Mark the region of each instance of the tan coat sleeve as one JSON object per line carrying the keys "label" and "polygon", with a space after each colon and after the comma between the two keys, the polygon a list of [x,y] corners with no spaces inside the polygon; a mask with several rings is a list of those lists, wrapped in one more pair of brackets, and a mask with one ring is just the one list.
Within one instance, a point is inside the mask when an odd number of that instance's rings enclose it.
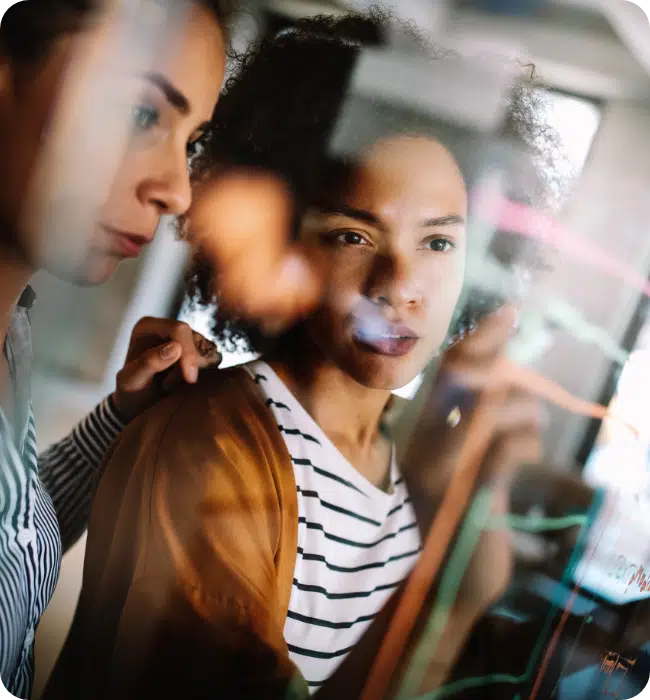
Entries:
{"label": "tan coat sleeve", "polygon": [[[137,539],[131,582],[119,615],[110,669],[107,675],[106,697],[130,700],[153,698],[283,698],[308,696],[306,685],[289,659],[283,632],[295,560],[297,529],[296,500],[290,458],[265,406],[255,397],[253,384],[237,382],[237,392],[219,392],[218,399],[206,401],[204,393],[190,393],[170,414],[155,451],[140,452],[146,437],[133,430],[114,452],[106,471],[137,460],[133,468],[146,474],[134,535]],[[152,429],[143,421],[140,431]]]}

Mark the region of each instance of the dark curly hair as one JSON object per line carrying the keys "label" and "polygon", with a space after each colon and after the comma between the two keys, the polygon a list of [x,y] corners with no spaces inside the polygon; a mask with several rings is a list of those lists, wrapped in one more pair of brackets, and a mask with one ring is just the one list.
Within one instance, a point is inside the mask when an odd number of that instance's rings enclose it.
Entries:
{"label": "dark curly hair", "polygon": [[[214,177],[231,166],[246,166],[276,173],[288,184],[295,198],[294,236],[297,232],[301,216],[307,206],[314,203],[325,188],[332,188],[345,165],[326,155],[357,56],[363,46],[379,44],[393,17],[389,11],[376,7],[362,14],[302,18],[292,27],[261,39],[239,58],[237,68],[226,83],[225,92],[216,108],[214,123],[202,153],[194,165],[198,178]],[[548,176],[556,151],[556,137],[543,121],[543,99],[531,80],[517,84],[512,93],[501,137],[524,148],[537,165],[533,177],[528,173],[513,173],[512,197],[538,205],[547,202],[553,188]],[[256,328],[234,317],[219,307],[218,275],[207,260],[199,254],[189,275],[189,295],[192,306],[216,306],[211,327],[218,342],[228,350],[268,351],[269,345]],[[477,165],[470,161],[483,146],[474,134],[436,123],[436,137],[450,148],[470,184]],[[422,123],[417,115],[406,114],[393,106],[373,103],[373,109],[388,128],[394,123],[403,131],[406,122],[412,131],[432,132],[432,122]],[[453,338],[472,327],[477,316],[495,307],[495,299],[474,295],[454,321]],[[434,60],[445,60],[447,53],[426,46],[427,55]],[[425,50],[425,44],[412,26],[403,26],[404,30]],[[519,249],[518,258],[532,255]],[[512,244],[521,247],[521,242],[513,238]]]}
{"label": "dark curly hair", "polygon": [[[45,57],[58,37],[64,34],[82,30],[94,11],[100,6],[99,0],[23,0],[11,6],[5,13],[0,24],[0,52],[19,62],[28,63],[37,62]],[[229,38],[229,28],[236,14],[237,9],[235,0],[193,0],[212,13],[220,24],[226,37]]]}

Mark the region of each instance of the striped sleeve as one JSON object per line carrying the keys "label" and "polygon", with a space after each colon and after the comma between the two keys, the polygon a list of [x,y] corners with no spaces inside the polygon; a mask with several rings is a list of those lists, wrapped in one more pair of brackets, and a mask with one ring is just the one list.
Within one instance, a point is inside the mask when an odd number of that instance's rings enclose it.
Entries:
{"label": "striped sleeve", "polygon": [[46,450],[39,457],[39,477],[51,496],[60,526],[63,551],[67,551],[82,535],[87,525],[99,467],[109,448],[126,424],[117,413],[112,399],[110,395],[79,423],[69,435]]}

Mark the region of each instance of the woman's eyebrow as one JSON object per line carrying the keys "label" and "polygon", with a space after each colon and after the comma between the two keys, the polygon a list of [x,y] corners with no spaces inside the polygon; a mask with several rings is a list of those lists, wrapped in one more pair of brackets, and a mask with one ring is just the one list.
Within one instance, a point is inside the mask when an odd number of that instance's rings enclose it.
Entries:
{"label": "woman's eyebrow", "polygon": [[445,216],[437,217],[427,219],[423,221],[422,226],[425,227],[436,227],[454,225],[461,225],[465,223],[464,217],[457,215],[449,215]]}
{"label": "woman's eyebrow", "polygon": [[146,73],[143,77],[158,88],[162,92],[169,103],[184,116],[191,112],[191,106],[187,97],[179,90],[166,78],[160,74],[156,73]]}
{"label": "woman's eyebrow", "polygon": [[377,227],[381,227],[381,221],[377,215],[369,211],[342,204],[338,205],[327,205],[319,208],[322,213],[328,215],[341,215],[350,218],[356,219],[363,222]]}
{"label": "woman's eyebrow", "polygon": [[[382,223],[380,217],[370,211],[342,204],[335,205],[328,205],[320,207],[321,214],[330,215],[340,215],[358,220],[381,229]],[[421,226],[426,228],[456,225],[463,225],[465,221],[464,217],[455,214],[429,218],[423,220]]]}

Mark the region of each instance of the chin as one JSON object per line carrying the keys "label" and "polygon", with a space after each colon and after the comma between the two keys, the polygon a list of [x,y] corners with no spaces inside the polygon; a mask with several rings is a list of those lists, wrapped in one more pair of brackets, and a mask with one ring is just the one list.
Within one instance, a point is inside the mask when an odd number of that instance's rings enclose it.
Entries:
{"label": "chin", "polygon": [[84,286],[93,286],[105,283],[110,279],[117,269],[122,259],[111,257],[104,257],[102,260],[92,261],[81,270],[77,284]]}
{"label": "chin", "polygon": [[366,358],[356,358],[345,369],[348,374],[360,384],[370,389],[392,391],[399,389],[409,384],[421,371],[422,367],[414,368],[413,363],[404,358],[400,360],[390,359],[379,355]]}
{"label": "chin", "polygon": [[83,287],[100,285],[109,280],[116,270],[122,259],[113,256],[99,255],[91,255],[84,262],[79,264],[73,268],[66,268],[60,267],[52,269],[52,267],[46,268],[52,274],[64,281]]}

